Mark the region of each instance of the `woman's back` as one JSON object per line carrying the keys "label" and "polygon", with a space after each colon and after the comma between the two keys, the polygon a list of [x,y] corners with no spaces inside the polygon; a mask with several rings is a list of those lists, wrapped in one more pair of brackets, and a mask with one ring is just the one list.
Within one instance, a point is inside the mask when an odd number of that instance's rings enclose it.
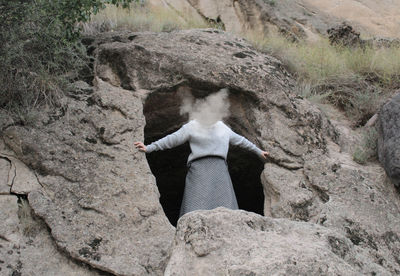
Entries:
{"label": "woman's back", "polygon": [[221,121],[217,121],[216,123],[209,125],[203,125],[195,120],[191,120],[177,131],[147,146],[147,152],[151,152],[157,150],[162,150],[174,147],[184,143],[188,141],[191,149],[191,153],[188,158],[188,163],[193,160],[207,156],[218,156],[226,159],[229,148],[229,144],[237,145],[252,151],[257,154],[261,154],[261,150],[259,149],[252,143],[242,136],[239,135],[234,132],[226,125]]}

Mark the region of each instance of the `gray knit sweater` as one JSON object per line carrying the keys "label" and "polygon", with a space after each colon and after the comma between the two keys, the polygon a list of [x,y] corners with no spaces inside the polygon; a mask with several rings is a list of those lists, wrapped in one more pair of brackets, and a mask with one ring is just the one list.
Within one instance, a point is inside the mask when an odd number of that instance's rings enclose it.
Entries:
{"label": "gray knit sweater", "polygon": [[188,163],[195,159],[209,155],[220,156],[226,159],[229,147],[229,144],[236,145],[253,152],[261,157],[262,150],[260,149],[251,142],[242,136],[234,132],[226,125],[221,120],[208,127],[201,126],[196,120],[191,120],[175,132],[165,137],[146,146],[147,150],[145,151],[148,153],[159,150],[169,149],[177,146],[189,141],[191,150],[191,153],[188,158]]}

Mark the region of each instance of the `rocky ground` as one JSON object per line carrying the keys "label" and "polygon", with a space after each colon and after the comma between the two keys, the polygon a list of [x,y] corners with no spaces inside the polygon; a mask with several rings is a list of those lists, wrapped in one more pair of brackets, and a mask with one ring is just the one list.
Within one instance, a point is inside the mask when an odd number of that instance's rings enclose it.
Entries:
{"label": "rocky ground", "polygon": [[[96,38],[87,38],[86,42],[96,55],[94,67],[94,82],[90,84],[77,83],[65,99],[64,107],[49,113],[43,112],[35,126],[3,125],[0,164],[0,197],[2,224],[0,235],[0,269],[6,275],[52,275],[57,262],[65,275],[164,275],[190,275],[193,270],[199,275],[393,275],[400,274],[400,195],[379,164],[373,162],[363,166],[354,162],[351,155],[352,143],[359,138],[345,123],[326,114],[321,109],[293,93],[295,81],[278,60],[255,50],[244,40],[222,31],[209,29],[156,33],[108,33]],[[168,220],[159,201],[160,194],[145,155],[134,148],[133,142],[145,138],[145,126],[155,135],[164,135],[178,128],[186,119],[179,114],[179,98],[189,92],[199,98],[226,87],[230,89],[231,115],[227,121],[234,130],[270,152],[270,158],[264,165],[261,180],[264,192],[264,216],[242,210],[219,209],[189,213],[179,220],[176,229]]]}

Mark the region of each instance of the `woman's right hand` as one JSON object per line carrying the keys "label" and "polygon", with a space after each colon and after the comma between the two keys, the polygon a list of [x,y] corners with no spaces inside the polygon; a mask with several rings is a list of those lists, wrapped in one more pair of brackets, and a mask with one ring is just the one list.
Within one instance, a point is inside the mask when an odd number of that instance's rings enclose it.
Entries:
{"label": "woman's right hand", "polygon": [[141,142],[136,142],[134,143],[135,147],[139,149],[139,151],[146,152],[146,150],[147,150],[145,145]]}

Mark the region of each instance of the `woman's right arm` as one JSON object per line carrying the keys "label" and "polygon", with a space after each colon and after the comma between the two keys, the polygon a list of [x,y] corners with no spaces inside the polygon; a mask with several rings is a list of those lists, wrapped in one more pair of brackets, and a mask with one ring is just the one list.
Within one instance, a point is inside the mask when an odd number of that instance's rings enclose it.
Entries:
{"label": "woman's right arm", "polygon": [[146,146],[142,143],[140,142],[136,142],[134,143],[137,148],[142,151],[149,153],[155,151],[169,149],[180,145],[186,142],[189,138],[189,132],[187,124],[184,124],[180,129],[175,132],[164,137]]}

